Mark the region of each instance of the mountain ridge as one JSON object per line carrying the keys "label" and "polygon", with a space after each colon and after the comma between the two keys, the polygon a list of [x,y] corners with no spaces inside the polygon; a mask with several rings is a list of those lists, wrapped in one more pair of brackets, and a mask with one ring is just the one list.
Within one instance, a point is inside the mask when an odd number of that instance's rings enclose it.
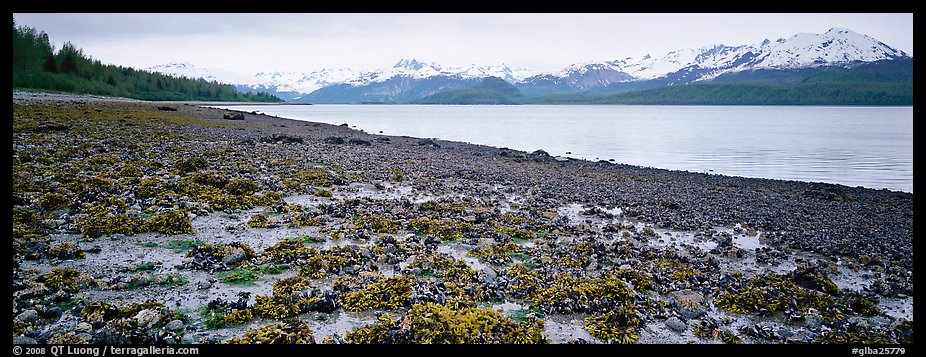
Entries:
{"label": "mountain ridge", "polygon": [[[706,83],[720,77],[731,78],[730,74],[804,70],[825,67],[849,67],[862,63],[913,58],[907,54],[869,36],[842,28],[833,28],[821,34],[801,33],[775,40],[766,39],[752,44],[731,45],[719,44],[690,49],[674,50],[660,56],[646,55],[638,59],[628,57],[614,60],[575,63],[553,72],[535,73],[528,69],[501,64],[497,65],[474,64],[465,66],[445,66],[412,58],[399,60],[391,67],[372,70],[334,69],[324,68],[307,73],[297,72],[264,72],[249,76],[216,69],[200,69],[198,76],[233,83],[241,91],[267,91],[287,100],[318,103],[351,103],[365,101],[397,102],[417,99],[445,90],[470,88],[483,78],[498,77],[516,86],[523,94],[528,96],[561,93],[587,93],[609,94],[627,91],[701,82]],[[160,66],[155,70],[189,76],[196,75],[196,70],[187,63]]]}

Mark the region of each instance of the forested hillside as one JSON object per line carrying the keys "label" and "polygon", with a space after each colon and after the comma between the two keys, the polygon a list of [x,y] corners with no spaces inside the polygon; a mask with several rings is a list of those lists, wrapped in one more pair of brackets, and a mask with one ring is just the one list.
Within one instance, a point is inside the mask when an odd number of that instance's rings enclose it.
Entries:
{"label": "forested hillside", "polygon": [[84,54],[82,50],[69,42],[64,43],[57,51],[52,45],[46,33],[29,27],[17,27],[14,21],[13,26],[13,53],[12,68],[14,89],[51,91],[124,97],[145,100],[185,100],[283,102],[280,98],[264,93],[239,93],[230,85],[206,80],[174,77],[103,63]]}

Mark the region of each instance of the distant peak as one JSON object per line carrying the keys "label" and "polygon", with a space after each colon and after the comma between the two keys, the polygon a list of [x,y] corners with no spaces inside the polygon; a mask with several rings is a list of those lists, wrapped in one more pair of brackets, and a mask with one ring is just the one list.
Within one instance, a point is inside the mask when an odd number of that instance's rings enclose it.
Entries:
{"label": "distant peak", "polygon": [[425,64],[421,62],[414,58],[409,59],[400,59],[392,68],[400,68],[419,69],[425,66]]}
{"label": "distant peak", "polygon": [[855,32],[849,29],[843,28],[835,27],[830,29],[825,33],[829,35],[844,34],[854,34]]}
{"label": "distant peak", "polygon": [[196,67],[192,63],[184,61],[185,62],[172,62],[165,65],[162,66],[164,67],[181,67],[185,68],[190,67]]}

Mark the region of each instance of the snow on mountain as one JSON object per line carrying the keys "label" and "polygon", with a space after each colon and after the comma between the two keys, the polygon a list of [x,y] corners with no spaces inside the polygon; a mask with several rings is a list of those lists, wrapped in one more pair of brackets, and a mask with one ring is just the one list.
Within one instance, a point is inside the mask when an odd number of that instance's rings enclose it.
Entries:
{"label": "snow on mountain", "polygon": [[575,64],[567,67],[552,75],[562,78],[586,73],[590,69],[599,69],[604,68],[625,73],[633,77],[633,80],[647,80],[665,77],[679,71],[697,69],[699,74],[695,81],[708,80],[725,73],[754,69],[789,69],[844,65],[860,62],[869,62],[897,58],[910,57],[906,53],[895,49],[871,37],[841,28],[833,28],[823,34],[801,33],[788,38],[774,41],[765,40],[758,44],[733,46],[719,45],[704,47],[696,49],[684,49],[673,51],[658,57],[647,55],[640,59],[630,58],[604,62]]}
{"label": "snow on mountain", "polygon": [[274,88],[278,91],[285,92],[309,93],[325,86],[335,84],[349,82],[358,77],[357,72],[351,69],[344,68],[340,69],[322,69],[308,73],[294,72],[260,72],[255,74],[250,84],[255,87]]}
{"label": "snow on mountain", "polygon": [[465,66],[442,66],[434,62],[422,62],[414,59],[400,59],[393,67],[364,73],[358,81],[351,82],[351,84],[360,85],[372,82],[380,82],[395,77],[404,77],[422,79],[437,76],[457,77],[466,79],[496,76],[511,82],[518,82],[532,75],[532,71],[522,68],[513,69],[504,64],[496,65],[472,64]]}
{"label": "snow on mountain", "polygon": [[199,78],[255,88],[267,88],[282,92],[310,93],[325,86],[336,84],[347,84],[359,86],[377,82],[383,82],[395,77],[404,77],[416,79],[423,79],[438,76],[454,77],[468,79],[495,76],[510,82],[518,82],[532,75],[532,71],[522,68],[511,68],[504,64],[498,65],[473,64],[459,67],[443,66],[433,62],[424,62],[414,59],[401,59],[391,67],[377,70],[355,70],[347,68],[322,69],[306,73],[298,72],[260,72],[250,76],[222,70],[197,67],[189,63],[173,63],[148,68],[148,70],[170,75],[184,76],[192,78]]}
{"label": "snow on mountain", "polygon": [[760,55],[756,59],[756,68],[798,68],[844,64],[855,62],[869,62],[910,56],[904,52],[893,48],[871,37],[842,28],[833,28],[823,34],[815,34],[805,33],[797,34],[786,40],[781,40],[773,42],[765,42]]}
{"label": "snow on mountain", "polygon": [[841,28],[834,28],[822,34],[800,33],[789,38],[746,45],[716,45],[693,49],[680,49],[658,56],[647,55],[641,58],[629,58],[607,61],[576,63],[556,72],[536,74],[525,68],[512,68],[504,64],[495,65],[473,64],[462,66],[446,66],[413,58],[400,60],[390,67],[373,70],[357,70],[346,68],[320,69],[309,72],[264,72],[248,75],[210,68],[199,68],[189,63],[175,63],[147,68],[161,73],[213,80],[246,87],[252,89],[306,94],[331,85],[346,85],[360,87],[396,81],[448,79],[457,80],[481,79],[490,76],[499,77],[511,83],[526,86],[552,86],[581,91],[608,86],[614,83],[644,81],[658,79],[671,84],[709,80],[726,73],[757,69],[794,69],[825,66],[836,66],[898,58],[905,58],[910,56],[868,36]]}
{"label": "snow on mountain", "polygon": [[146,70],[152,72],[156,72],[167,75],[178,76],[182,76],[195,79],[200,78],[210,81],[214,80],[219,82],[233,84],[251,84],[253,81],[253,76],[243,74],[220,69],[206,68],[198,67],[188,62],[175,62],[163,65],[159,65],[147,68]]}

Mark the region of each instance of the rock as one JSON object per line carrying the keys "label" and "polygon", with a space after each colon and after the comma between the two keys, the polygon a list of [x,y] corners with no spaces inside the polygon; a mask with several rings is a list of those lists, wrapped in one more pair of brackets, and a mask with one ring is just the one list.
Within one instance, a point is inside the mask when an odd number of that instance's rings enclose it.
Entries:
{"label": "rock", "polygon": [[71,294],[63,290],[59,290],[52,296],[53,300],[57,302],[61,302],[66,300],[70,298]]}
{"label": "rock", "polygon": [[16,316],[16,320],[21,322],[30,323],[35,321],[39,319],[39,315],[37,311],[32,309],[28,309],[30,310],[25,310],[25,311]]}
{"label": "rock", "polygon": [[466,222],[471,223],[476,221],[476,217],[472,215],[467,216],[461,218],[461,219]]}
{"label": "rock", "polygon": [[811,308],[812,311],[808,311],[805,317],[804,322],[806,326],[812,329],[819,328],[822,324],[823,320],[821,315]]}
{"label": "rock", "polygon": [[12,342],[15,345],[27,345],[38,344],[38,341],[30,337],[24,336],[14,336]]}
{"label": "rock", "polygon": [[298,137],[282,134],[275,134],[271,136],[269,142],[275,142],[287,144],[296,143],[303,143],[305,139]]}
{"label": "rock", "polygon": [[498,275],[496,271],[490,267],[486,266],[488,267],[483,268],[482,271],[485,275],[483,281],[487,283],[491,283],[495,281]]}
{"label": "rock", "polygon": [[430,146],[435,148],[439,148],[440,146],[435,140],[431,139],[422,139],[417,142],[418,147],[419,146]]}
{"label": "rock", "polygon": [[859,257],[859,263],[862,265],[866,266],[870,264],[871,264],[872,260],[868,255],[862,255],[860,256]]}
{"label": "rock", "polygon": [[112,330],[108,327],[104,327],[96,331],[93,335],[93,344],[107,344],[111,345],[116,344],[132,344],[131,338],[120,333]]}
{"label": "rock", "polygon": [[892,321],[890,318],[882,316],[870,316],[872,317],[868,317],[868,323],[871,325],[878,327],[882,327],[891,325]]}
{"label": "rock", "polygon": [[89,333],[93,331],[93,329],[90,323],[85,322],[82,322],[78,323],[74,330],[75,332],[82,333]]}
{"label": "rock", "polygon": [[685,290],[675,291],[669,294],[670,298],[675,300],[677,302],[679,314],[686,319],[695,319],[703,316],[706,312],[706,308],[704,305],[704,298],[701,293],[688,289]]}
{"label": "rock", "polygon": [[374,256],[373,255],[370,249],[366,247],[362,247],[360,251],[362,256],[366,258],[370,259]]}
{"label": "rock", "polygon": [[223,119],[236,120],[244,120],[246,116],[242,113],[233,113],[227,112],[223,114]]}
{"label": "rock", "polygon": [[138,326],[144,328],[149,328],[155,324],[160,320],[160,313],[153,309],[146,309],[138,312],[134,317],[136,321]]}
{"label": "rock", "polygon": [[733,245],[733,241],[732,236],[724,234],[717,236],[717,242],[719,247],[729,247]]}
{"label": "rock", "polygon": [[344,139],[340,137],[328,137],[324,139],[324,142],[330,144],[334,144],[338,145],[343,144],[345,143]]}
{"label": "rock", "polygon": [[137,275],[133,275],[130,281],[130,285],[135,286],[146,286],[150,284],[150,280],[151,280],[147,275],[143,274],[135,274]]}
{"label": "rock", "polygon": [[348,144],[359,146],[371,146],[371,142],[364,140],[356,138],[352,138],[348,140]]}
{"label": "rock", "polygon": [[246,259],[246,254],[244,250],[238,247],[234,247],[226,252],[222,258],[222,262],[227,265],[231,265],[236,264]]}
{"label": "rock", "polygon": [[201,281],[197,283],[197,288],[205,290],[205,289],[209,289],[214,285],[209,281]]}
{"label": "rock", "polygon": [[49,318],[56,318],[62,315],[62,311],[61,308],[57,307],[53,307],[45,309],[41,312],[42,317]]}
{"label": "rock", "polygon": [[684,332],[687,328],[687,327],[684,322],[683,322],[678,318],[673,316],[666,320],[665,324],[667,328],[668,328],[678,333]]}
{"label": "rock", "polygon": [[784,328],[781,328],[776,331],[777,336],[782,339],[787,339],[794,335],[794,334],[795,333],[788,329]]}
{"label": "rock", "polygon": [[164,327],[169,331],[180,331],[184,329],[186,327],[182,320],[172,320]]}
{"label": "rock", "polygon": [[791,336],[786,340],[788,343],[797,344],[804,344],[810,342],[810,339],[806,332],[802,330],[801,330]]}

